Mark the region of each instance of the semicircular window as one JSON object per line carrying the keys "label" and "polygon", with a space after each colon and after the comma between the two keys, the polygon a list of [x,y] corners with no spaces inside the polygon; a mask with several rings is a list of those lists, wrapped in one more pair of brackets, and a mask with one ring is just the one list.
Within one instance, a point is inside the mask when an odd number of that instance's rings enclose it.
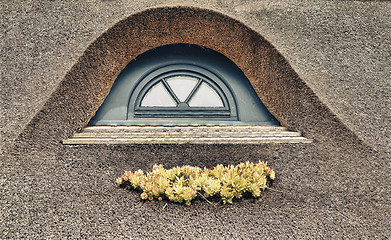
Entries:
{"label": "semicircular window", "polygon": [[278,121],[270,114],[257,95],[248,80],[242,72],[234,63],[224,56],[212,50],[189,44],[175,44],[161,47],[151,50],[141,55],[127,65],[116,80],[109,94],[88,125],[161,125],[165,126],[186,125],[279,125]]}
{"label": "semicircular window", "polygon": [[146,92],[143,96],[139,107],[161,107],[174,107],[178,110],[186,110],[191,112],[196,108],[224,108],[223,98],[218,92],[216,87],[213,87],[214,84],[208,82],[203,79],[189,75],[178,75],[170,76],[161,79],[146,91]]}
{"label": "semicircular window", "polygon": [[182,64],[174,64],[172,65],[163,67],[158,69],[158,73],[153,72],[149,74],[152,77],[147,77],[139,83],[140,87],[136,87],[136,92],[130,102],[128,112],[128,118],[179,118],[183,123],[187,117],[191,119],[195,118],[198,119],[206,118],[210,120],[212,118],[224,118],[237,119],[236,108],[234,98],[226,85],[210,72],[204,69],[194,66]]}

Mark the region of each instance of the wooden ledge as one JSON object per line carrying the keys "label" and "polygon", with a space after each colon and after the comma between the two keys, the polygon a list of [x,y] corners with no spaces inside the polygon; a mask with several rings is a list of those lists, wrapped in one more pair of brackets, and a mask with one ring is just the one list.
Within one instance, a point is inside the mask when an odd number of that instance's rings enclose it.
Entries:
{"label": "wooden ledge", "polygon": [[309,143],[313,140],[302,137],[300,133],[287,130],[285,127],[273,126],[177,126],[173,127],[159,126],[93,126],[84,128],[82,132],[74,134],[70,139],[63,140],[63,144],[69,145],[88,144],[182,144],[186,143],[199,144],[247,144],[270,143]]}

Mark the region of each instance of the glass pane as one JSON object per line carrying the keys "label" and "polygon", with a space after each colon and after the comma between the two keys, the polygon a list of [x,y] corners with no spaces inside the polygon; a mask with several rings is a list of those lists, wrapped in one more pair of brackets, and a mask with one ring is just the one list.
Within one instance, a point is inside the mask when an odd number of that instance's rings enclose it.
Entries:
{"label": "glass pane", "polygon": [[185,76],[178,76],[174,77],[168,78],[166,80],[169,85],[175,94],[181,102],[185,102],[185,101],[198,82],[198,79],[193,77]]}
{"label": "glass pane", "polygon": [[212,87],[207,84],[207,83],[203,82],[199,87],[196,92],[190,100],[189,102],[189,106],[192,107],[222,107],[224,106],[222,101],[220,97]]}
{"label": "glass pane", "polygon": [[175,101],[171,96],[168,91],[160,81],[159,83],[155,85],[151,88],[148,91],[145,95],[141,103],[142,108],[143,107],[176,107],[176,104],[177,105]]}

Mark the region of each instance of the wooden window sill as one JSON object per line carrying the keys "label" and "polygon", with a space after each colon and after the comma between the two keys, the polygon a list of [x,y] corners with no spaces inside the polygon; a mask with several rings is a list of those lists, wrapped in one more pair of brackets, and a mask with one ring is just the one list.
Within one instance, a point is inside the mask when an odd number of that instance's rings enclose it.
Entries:
{"label": "wooden window sill", "polygon": [[177,126],[173,127],[159,126],[90,126],[83,129],[82,132],[74,134],[70,139],[63,140],[63,144],[69,145],[92,144],[184,144],[188,143],[193,144],[250,144],[273,143],[309,143],[313,140],[302,137],[299,132],[290,131],[284,127],[276,126]]}

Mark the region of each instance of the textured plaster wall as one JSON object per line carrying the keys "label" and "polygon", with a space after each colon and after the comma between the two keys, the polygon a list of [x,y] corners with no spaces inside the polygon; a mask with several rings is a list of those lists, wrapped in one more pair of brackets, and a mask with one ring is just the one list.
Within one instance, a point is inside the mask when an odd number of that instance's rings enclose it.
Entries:
{"label": "textured plaster wall", "polygon": [[[298,1],[175,1],[169,5],[196,6],[216,10],[241,21],[258,32],[275,46],[289,62],[302,79],[309,85],[318,96],[346,125],[371,146],[382,151],[389,151],[391,142],[390,137],[391,96],[390,63],[390,2]],[[59,83],[88,46],[92,42],[107,29],[122,19],[146,8],[168,5],[163,1],[70,1],[66,2],[54,1],[2,1],[0,7],[1,15],[1,65],[0,69],[2,94],[0,96],[1,146],[15,138],[18,134],[43,105]]]}

